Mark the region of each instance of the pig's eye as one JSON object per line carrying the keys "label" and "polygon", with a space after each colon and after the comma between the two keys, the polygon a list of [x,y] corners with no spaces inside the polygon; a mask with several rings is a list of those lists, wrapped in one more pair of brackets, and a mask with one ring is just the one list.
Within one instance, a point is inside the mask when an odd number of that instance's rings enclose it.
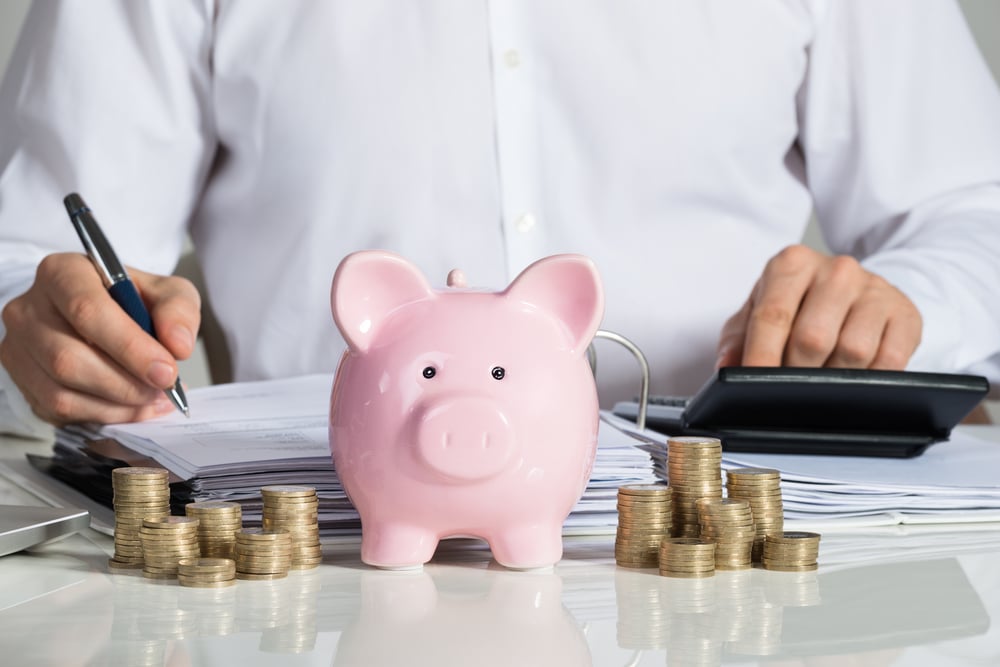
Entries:
{"label": "pig's eye", "polygon": [[505,370],[503,367],[497,366],[492,368],[491,373],[492,377],[497,380],[502,380],[505,376]]}
{"label": "pig's eye", "polygon": [[433,378],[436,374],[436,369],[432,366],[428,366],[423,369],[422,374],[424,378],[429,379]]}

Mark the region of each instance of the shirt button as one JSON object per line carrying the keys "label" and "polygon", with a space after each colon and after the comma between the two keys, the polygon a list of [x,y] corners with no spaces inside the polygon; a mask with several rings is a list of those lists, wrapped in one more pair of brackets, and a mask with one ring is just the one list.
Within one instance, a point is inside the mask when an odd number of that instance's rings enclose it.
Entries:
{"label": "shirt button", "polygon": [[517,68],[521,62],[521,58],[519,52],[515,49],[509,49],[503,54],[503,59],[506,66],[511,69]]}
{"label": "shirt button", "polygon": [[520,232],[525,233],[531,230],[535,226],[537,221],[535,216],[530,213],[522,213],[515,218],[514,223],[516,229]]}

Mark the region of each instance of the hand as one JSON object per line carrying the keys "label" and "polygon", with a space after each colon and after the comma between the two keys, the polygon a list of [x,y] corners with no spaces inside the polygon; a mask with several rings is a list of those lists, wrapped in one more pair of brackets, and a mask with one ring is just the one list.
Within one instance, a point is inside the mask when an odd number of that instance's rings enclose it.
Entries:
{"label": "hand", "polygon": [[922,319],[916,307],[905,295],[878,275],[868,272],[853,258],[846,256],[829,257],[802,245],[788,246],[769,261],[744,306],[725,323],[719,340],[717,365],[830,367],[902,370],[906,365],[921,339]]}
{"label": "hand", "polygon": [[57,425],[76,422],[112,423],[141,420],[175,410],[162,390],[173,386],[178,373],[175,359],[185,359],[191,354],[200,320],[200,297],[195,287],[184,278],[159,276],[131,269],[129,274],[149,310],[160,342],[147,335],[110,296],[93,266],[83,254],[52,254],[40,262],[33,285],[3,309],[3,320],[8,333],[0,344],[0,359],[38,417]]}

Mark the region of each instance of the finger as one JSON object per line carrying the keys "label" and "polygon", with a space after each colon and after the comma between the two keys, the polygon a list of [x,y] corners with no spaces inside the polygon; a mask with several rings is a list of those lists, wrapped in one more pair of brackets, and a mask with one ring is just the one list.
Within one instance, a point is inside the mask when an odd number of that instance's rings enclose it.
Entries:
{"label": "finger", "polygon": [[[51,305],[44,302],[31,308],[31,328],[17,330],[26,333],[8,336],[11,349],[9,363],[14,378],[44,375],[53,382],[72,391],[92,395],[108,402],[136,407],[152,402],[162,391],[148,385],[127,372],[97,348],[81,340]],[[14,313],[12,321],[23,320],[24,314]]]}
{"label": "finger", "polygon": [[744,340],[751,307],[751,301],[749,297],[740,309],[726,321],[721,331],[717,347],[717,355],[716,368],[739,365],[742,361]]}
{"label": "finger", "polygon": [[45,373],[33,373],[19,376],[28,379],[28,384],[19,386],[33,412],[41,419],[58,426],[80,422],[113,423],[139,421],[173,412],[175,408],[162,391],[156,391],[156,397],[141,405],[129,405],[108,401],[96,396],[78,391],[54,381]]}
{"label": "finger", "polygon": [[874,369],[895,370],[904,370],[920,342],[922,335],[922,320],[917,309],[908,302],[912,308],[897,313],[889,319],[882,337],[878,352],[869,367]]}
{"label": "finger", "polygon": [[742,364],[748,366],[779,366],[783,364],[785,347],[787,343],[801,303],[815,275],[817,253],[802,246],[790,246],[769,261],[758,283],[748,321],[744,344]]}
{"label": "finger", "polygon": [[824,365],[839,343],[841,331],[852,306],[863,292],[867,283],[867,274],[856,260],[847,256],[838,256],[824,260],[813,282],[809,287],[796,315],[784,352],[783,363],[790,366],[809,367],[819,367]]}
{"label": "finger", "polygon": [[194,350],[196,334],[200,325],[201,298],[196,287],[189,280],[176,276],[162,276],[148,273],[130,268],[130,274],[144,301],[151,305],[150,312],[157,338],[171,353],[177,359],[187,359]]}
{"label": "finger", "polygon": [[836,346],[825,363],[827,367],[842,368],[867,368],[871,366],[878,352],[888,324],[888,317],[885,302],[880,300],[857,301],[845,318]]}
{"label": "finger", "polygon": [[92,268],[80,264],[50,261],[52,255],[39,264],[37,283],[43,286],[46,297],[75,333],[104,352],[129,373],[155,387],[163,389],[173,386],[177,373],[176,361],[167,349],[148,334],[113,300]]}
{"label": "finger", "polygon": [[867,279],[866,287],[853,306],[845,321],[835,350],[828,361],[829,366],[864,368],[876,368],[901,370],[905,367],[920,341],[922,333],[922,319],[917,309],[906,295],[878,275],[866,273]]}

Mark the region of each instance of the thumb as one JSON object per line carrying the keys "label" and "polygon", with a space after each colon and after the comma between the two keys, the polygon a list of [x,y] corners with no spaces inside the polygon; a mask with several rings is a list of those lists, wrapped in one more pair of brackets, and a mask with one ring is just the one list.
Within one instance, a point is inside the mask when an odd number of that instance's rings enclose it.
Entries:
{"label": "thumb", "polygon": [[188,280],[182,277],[157,275],[130,268],[128,272],[149,311],[158,340],[176,359],[187,359],[193,352],[201,318],[201,297],[196,287]]}

